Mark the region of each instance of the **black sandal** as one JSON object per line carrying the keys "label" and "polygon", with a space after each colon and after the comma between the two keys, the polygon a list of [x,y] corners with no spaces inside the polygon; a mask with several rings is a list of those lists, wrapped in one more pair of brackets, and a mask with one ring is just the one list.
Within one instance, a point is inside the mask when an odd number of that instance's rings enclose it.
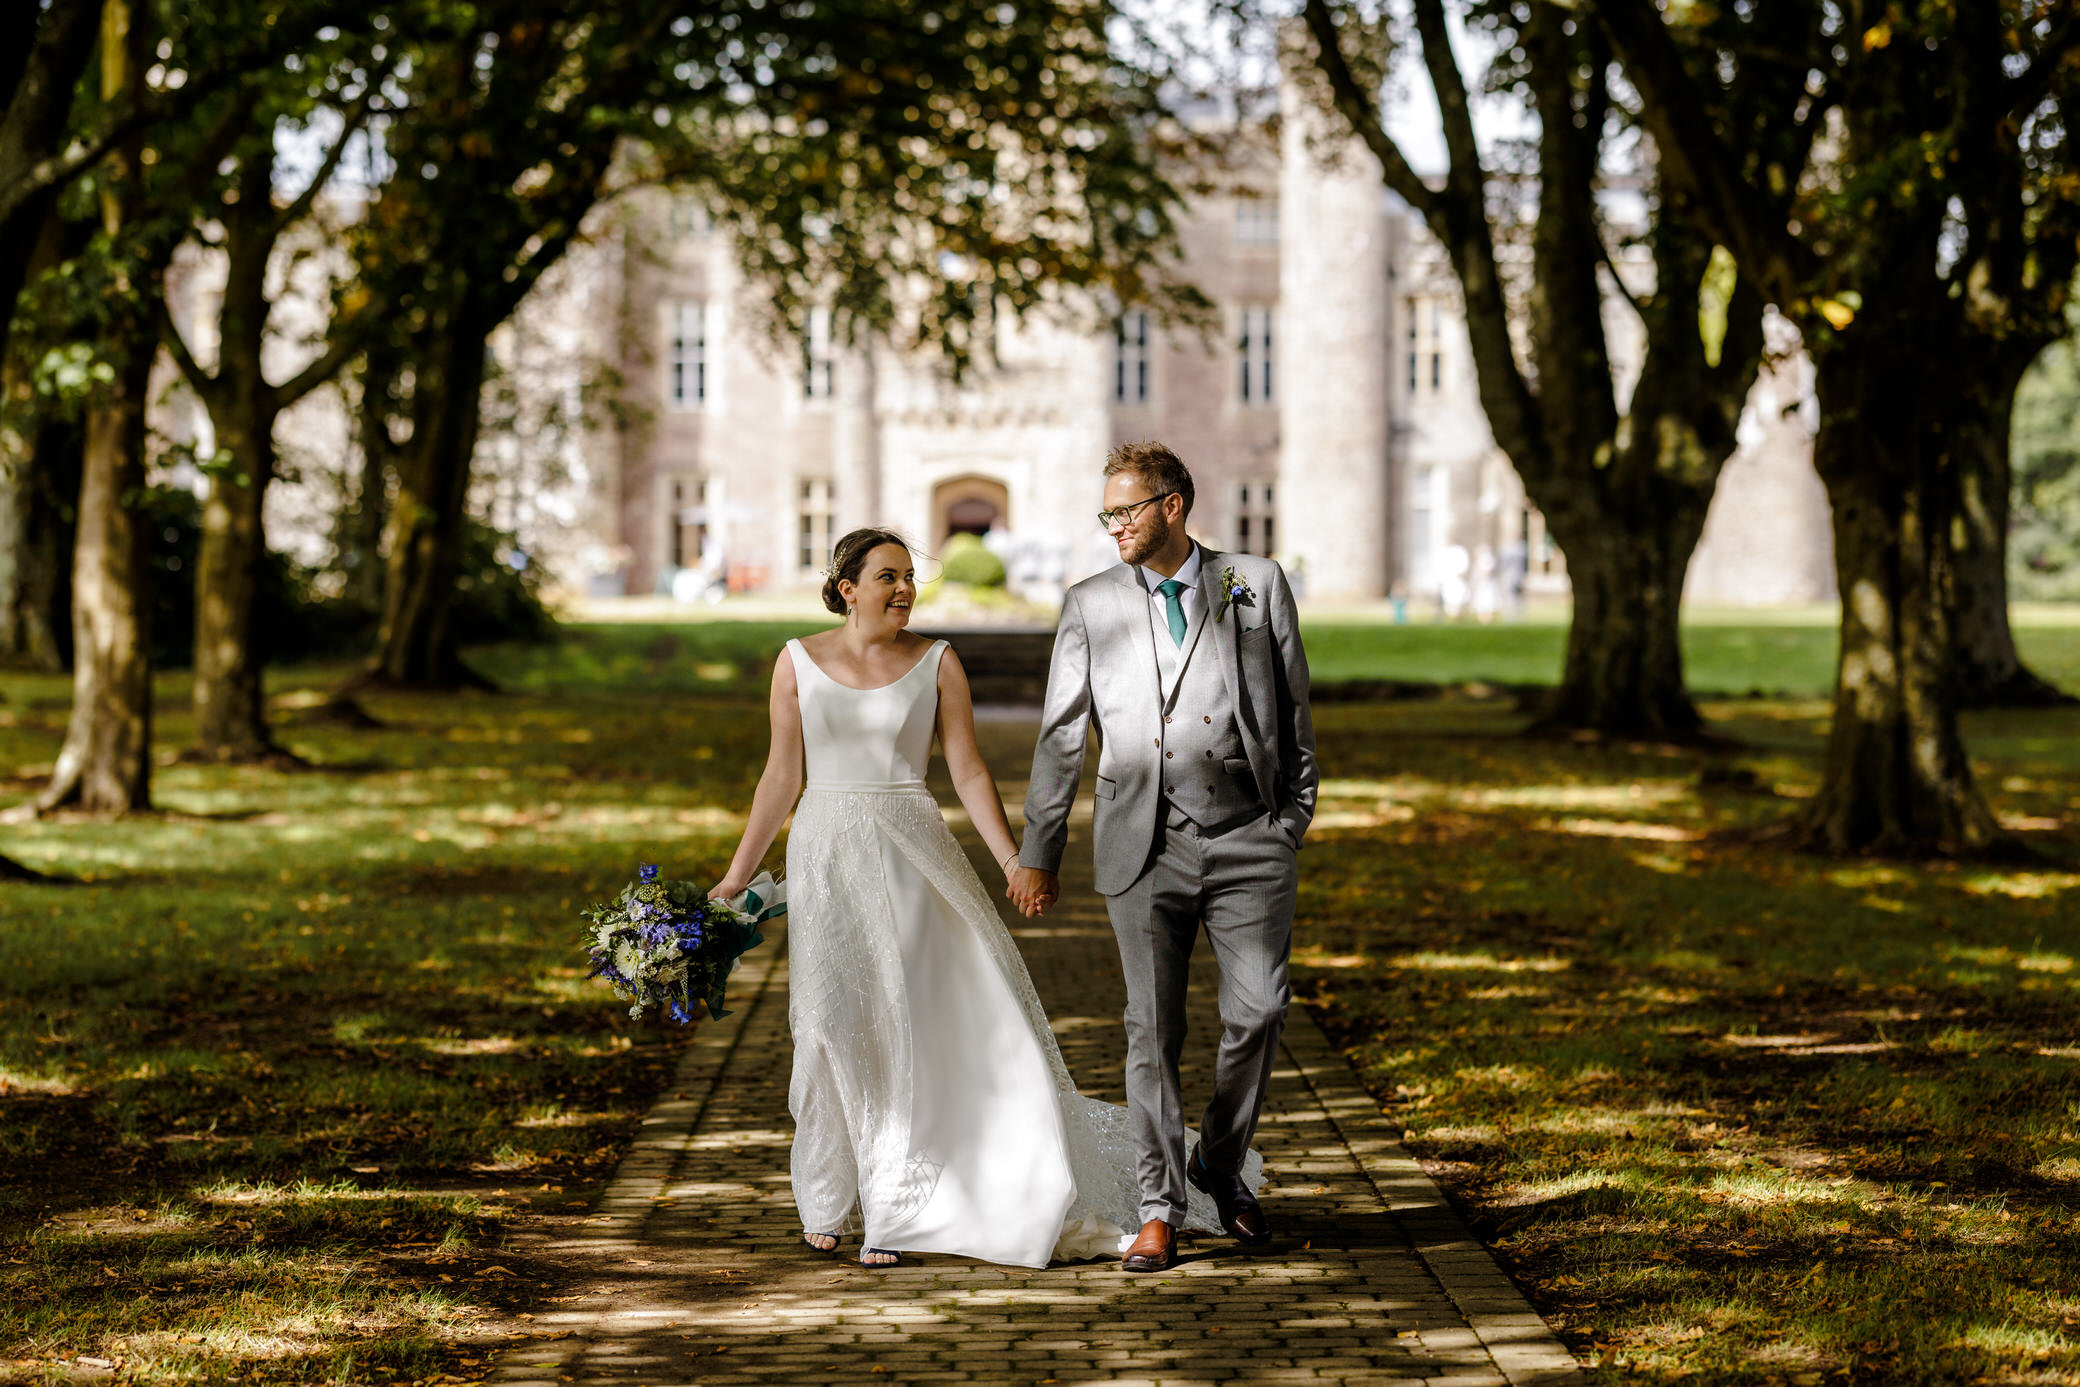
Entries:
{"label": "black sandal", "polygon": [[[835,1256],[838,1252],[842,1237],[834,1233],[814,1233],[804,1232],[801,1236],[802,1245],[811,1251],[826,1256]],[[832,1240],[830,1246],[824,1247],[810,1240],[816,1237],[828,1237]]]}
{"label": "black sandal", "polygon": [[[859,1255],[859,1264],[870,1269],[880,1269],[901,1264],[901,1254],[892,1250],[862,1246]],[[890,1259],[884,1262],[869,1262],[868,1257],[884,1257]]]}

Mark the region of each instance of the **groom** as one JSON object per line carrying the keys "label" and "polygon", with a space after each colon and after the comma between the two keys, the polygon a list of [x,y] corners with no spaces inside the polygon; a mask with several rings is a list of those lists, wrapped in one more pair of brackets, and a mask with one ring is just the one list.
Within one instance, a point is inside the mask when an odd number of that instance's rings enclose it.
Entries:
{"label": "groom", "polygon": [[[1186,535],[1194,482],[1182,462],[1161,443],[1129,443],[1116,447],[1106,462],[1102,521],[1123,563],[1074,586],[1065,597],[1025,811],[1026,834],[1008,893],[1030,917],[1052,904],[1090,727],[1101,739],[1093,830],[1097,890],[1106,897],[1127,984],[1127,1093],[1139,1164],[1142,1228],[1123,1259],[1126,1271],[1155,1272],[1172,1266],[1187,1206],[1187,1181],[1214,1198],[1224,1229],[1248,1245],[1269,1240],[1266,1216],[1238,1174],[1251,1144],[1289,1003],[1288,969],[1299,843],[1313,814],[1318,779],[1306,664],[1290,589],[1279,565],[1267,558],[1210,551]],[[1189,959],[1202,925],[1219,962],[1222,1032],[1211,1095],[1188,1160],[1179,1076]]]}

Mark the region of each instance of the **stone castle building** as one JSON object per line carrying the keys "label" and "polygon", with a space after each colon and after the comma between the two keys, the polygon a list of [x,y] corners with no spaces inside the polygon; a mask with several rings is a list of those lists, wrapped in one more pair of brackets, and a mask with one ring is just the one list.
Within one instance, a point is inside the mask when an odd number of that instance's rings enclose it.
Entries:
{"label": "stone castle building", "polygon": [[[1417,613],[1506,610],[1516,595],[1564,596],[1565,564],[1486,427],[1450,268],[1418,217],[1384,189],[1369,151],[1308,138],[1305,121],[1285,120],[1279,145],[1240,133],[1224,190],[1194,198],[1181,219],[1182,274],[1215,304],[1211,330],[1162,324],[1146,311],[1001,326],[993,363],[956,387],[933,354],[838,345],[820,314],[802,341],[776,342],[729,240],[696,203],[660,188],[635,189],[492,339],[500,370],[488,392],[473,503],[567,587],[599,594],[770,592],[814,588],[836,534],[867,523],[894,527],[933,552],[957,531],[979,534],[1006,558],[1013,586],[1041,603],[1117,558],[1097,523],[1104,454],[1119,440],[1162,439],[1190,465],[1198,488],[1189,528],[1211,546],[1279,557],[1305,600],[1403,598]],[[1771,605],[1829,600],[1834,595],[1826,500],[1810,464],[1810,380],[1795,350],[1759,384],[1689,576],[1693,603]],[[317,462],[269,491],[269,534],[277,545],[319,558],[340,488]],[[309,398],[283,421],[284,458],[331,459],[350,453],[347,401],[333,392]],[[209,256],[175,273],[174,313],[206,355],[220,266]],[[159,431],[212,447],[200,407],[176,400],[160,410]],[[1618,369],[1639,358],[1637,323],[1614,297],[1609,328]]]}
{"label": "stone castle building", "polygon": [[[1564,594],[1565,564],[1485,425],[1450,270],[1417,216],[1384,190],[1369,152],[1311,145],[1300,121],[1285,121],[1281,147],[1245,164],[1227,191],[1193,200],[1182,223],[1183,274],[1215,303],[1219,326],[1207,337],[1129,308],[1108,331],[1031,320],[998,334],[999,363],[957,388],[924,356],[835,346],[820,315],[803,342],[777,345],[765,329],[727,241],[695,205],[659,189],[645,195],[606,247],[587,292],[615,296],[614,312],[589,317],[626,324],[613,367],[636,407],[590,439],[591,473],[612,497],[601,509],[620,569],[591,577],[596,591],[785,590],[819,582],[833,536],[859,524],[890,525],[934,549],[956,531],[983,534],[1009,558],[1013,584],[1041,599],[1115,559],[1096,522],[1104,454],[1118,440],[1165,440],[1193,469],[1198,495],[1189,527],[1212,546],[1280,557],[1308,599],[1404,597],[1414,604],[1483,609],[1518,592]],[[1810,466],[1810,429],[1793,410],[1803,384],[1788,367],[1762,382],[1691,575],[1691,601],[1738,604],[1818,601],[1833,595],[1825,501]],[[1638,358],[1637,331],[1613,310],[1613,352]]]}

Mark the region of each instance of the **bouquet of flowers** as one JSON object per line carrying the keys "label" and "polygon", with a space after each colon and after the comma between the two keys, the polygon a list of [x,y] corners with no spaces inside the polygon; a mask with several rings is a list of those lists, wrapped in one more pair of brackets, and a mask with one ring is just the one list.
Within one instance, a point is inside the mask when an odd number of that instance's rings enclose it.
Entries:
{"label": "bouquet of flowers", "polygon": [[664,1007],[677,1023],[691,1022],[702,1002],[716,1020],[728,1013],[723,1005],[727,978],[740,955],[763,941],[758,924],[785,913],[784,886],[763,872],[747,891],[729,901],[709,900],[694,883],[658,879],[656,865],[642,864],[638,878],[610,902],[586,908],[593,975],[606,978],[620,996],[631,1002],[630,1017],[639,1019],[650,1006]]}

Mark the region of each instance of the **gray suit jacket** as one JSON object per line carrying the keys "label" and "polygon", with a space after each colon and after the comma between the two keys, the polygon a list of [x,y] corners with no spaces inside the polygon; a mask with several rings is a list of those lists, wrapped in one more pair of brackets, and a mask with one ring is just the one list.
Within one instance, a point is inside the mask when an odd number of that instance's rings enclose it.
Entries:
{"label": "gray suit jacket", "polygon": [[[1078,584],[1067,593],[1053,653],[1042,723],[1025,807],[1026,829],[1019,860],[1023,866],[1058,872],[1091,726],[1100,740],[1094,839],[1097,890],[1111,896],[1132,886],[1146,863],[1157,831],[1162,780],[1161,690],[1146,588],[1138,568],[1120,564]],[[1202,550],[1199,589],[1204,620],[1221,609],[1220,574],[1230,567],[1251,589],[1205,631],[1223,673],[1250,767],[1263,801],[1296,849],[1314,814],[1319,776],[1309,701],[1309,675],[1290,588],[1278,563],[1266,558]]]}

